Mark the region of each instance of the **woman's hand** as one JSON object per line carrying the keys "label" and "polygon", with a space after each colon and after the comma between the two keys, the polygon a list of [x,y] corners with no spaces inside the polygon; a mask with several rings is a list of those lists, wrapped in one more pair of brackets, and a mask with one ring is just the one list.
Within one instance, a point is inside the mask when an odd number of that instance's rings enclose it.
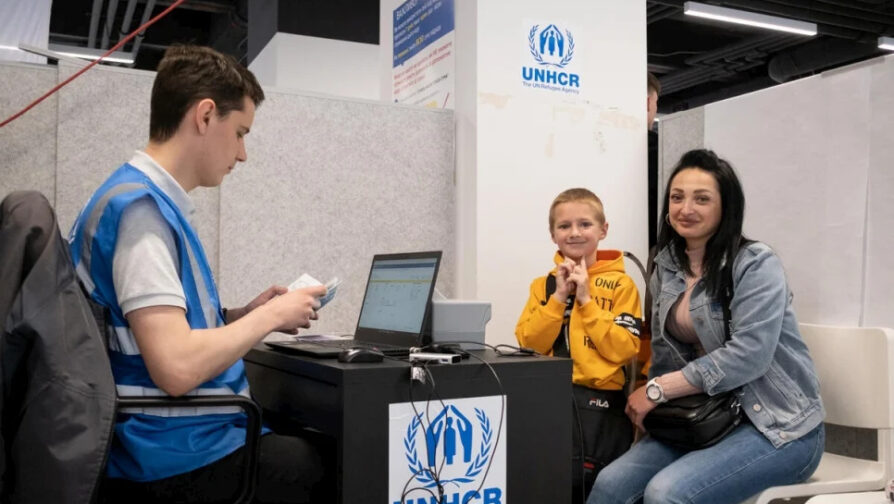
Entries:
{"label": "woman's hand", "polygon": [[641,431],[645,431],[643,424],[643,420],[648,413],[658,405],[646,397],[646,386],[642,386],[637,389],[628,397],[627,404],[625,408],[625,412],[637,429]]}

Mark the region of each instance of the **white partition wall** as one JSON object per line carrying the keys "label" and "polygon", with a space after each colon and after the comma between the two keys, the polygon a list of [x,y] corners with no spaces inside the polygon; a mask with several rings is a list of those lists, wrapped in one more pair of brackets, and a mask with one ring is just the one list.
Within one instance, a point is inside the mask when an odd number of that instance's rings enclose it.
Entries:
{"label": "white partition wall", "polygon": [[378,65],[379,49],[377,45],[278,32],[269,40],[264,48],[249,64],[249,68],[255,74],[262,86],[301,92],[322,93],[338,97],[377,100],[379,96]]}
{"label": "white partition wall", "polygon": [[[894,220],[894,175],[894,142],[890,141],[894,125],[894,96],[894,56],[888,56],[713,104],[681,114],[666,116],[661,122],[662,154],[676,151],[675,156],[662,155],[663,169],[667,171],[686,148],[705,146],[731,162],[742,179],[747,200],[745,230],[749,237],[769,243],[781,256],[793,290],[795,307],[801,321],[835,325],[894,326],[891,287],[894,282],[894,261],[892,255]],[[703,116],[702,129],[692,126]]]}
{"label": "white partition wall", "polygon": [[889,56],[866,69],[870,73],[869,90],[870,111],[869,140],[870,149],[868,161],[869,169],[869,181],[867,195],[866,257],[864,298],[863,325],[894,327],[894,296],[892,288],[894,284],[894,200],[894,56]]}

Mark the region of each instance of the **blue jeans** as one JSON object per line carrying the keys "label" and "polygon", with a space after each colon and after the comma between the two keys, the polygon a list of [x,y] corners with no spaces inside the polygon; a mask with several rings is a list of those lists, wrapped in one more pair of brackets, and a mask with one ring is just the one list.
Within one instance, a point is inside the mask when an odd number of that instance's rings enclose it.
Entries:
{"label": "blue jeans", "polygon": [[824,451],[825,434],[822,424],[800,438],[776,448],[750,423],[746,421],[716,445],[702,450],[688,451],[669,446],[648,437],[635,444],[630,450],[600,471],[586,504],[655,504],[659,503],[676,504],[736,504],[770,487],[803,482],[814,472]]}

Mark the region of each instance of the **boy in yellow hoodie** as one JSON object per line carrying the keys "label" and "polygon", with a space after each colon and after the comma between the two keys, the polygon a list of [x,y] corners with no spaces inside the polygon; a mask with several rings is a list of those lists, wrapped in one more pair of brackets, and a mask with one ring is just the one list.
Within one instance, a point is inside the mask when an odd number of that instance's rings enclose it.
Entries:
{"label": "boy in yellow hoodie", "polygon": [[550,234],[559,249],[554,258],[556,266],[549,274],[533,280],[528,301],[517,323],[516,336],[520,345],[532,348],[541,353],[571,358],[573,362],[574,406],[573,438],[573,502],[580,502],[589,491],[599,470],[626,451],[633,440],[633,428],[624,412],[626,398],[623,391],[626,379],[624,367],[638,352],[640,347],[641,305],[637,287],[625,272],[622,253],[616,250],[598,250],[599,242],[606,237],[608,229],[601,200],[588,189],[574,188],[560,193],[551,204],[549,215]]}

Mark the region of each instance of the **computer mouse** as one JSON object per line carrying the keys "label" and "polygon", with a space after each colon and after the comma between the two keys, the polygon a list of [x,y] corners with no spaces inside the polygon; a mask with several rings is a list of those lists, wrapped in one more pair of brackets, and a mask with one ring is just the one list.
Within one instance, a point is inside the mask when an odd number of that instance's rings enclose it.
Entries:
{"label": "computer mouse", "polygon": [[338,356],[338,361],[346,363],[369,363],[382,362],[384,358],[383,354],[377,350],[365,348],[353,348],[342,351]]}

